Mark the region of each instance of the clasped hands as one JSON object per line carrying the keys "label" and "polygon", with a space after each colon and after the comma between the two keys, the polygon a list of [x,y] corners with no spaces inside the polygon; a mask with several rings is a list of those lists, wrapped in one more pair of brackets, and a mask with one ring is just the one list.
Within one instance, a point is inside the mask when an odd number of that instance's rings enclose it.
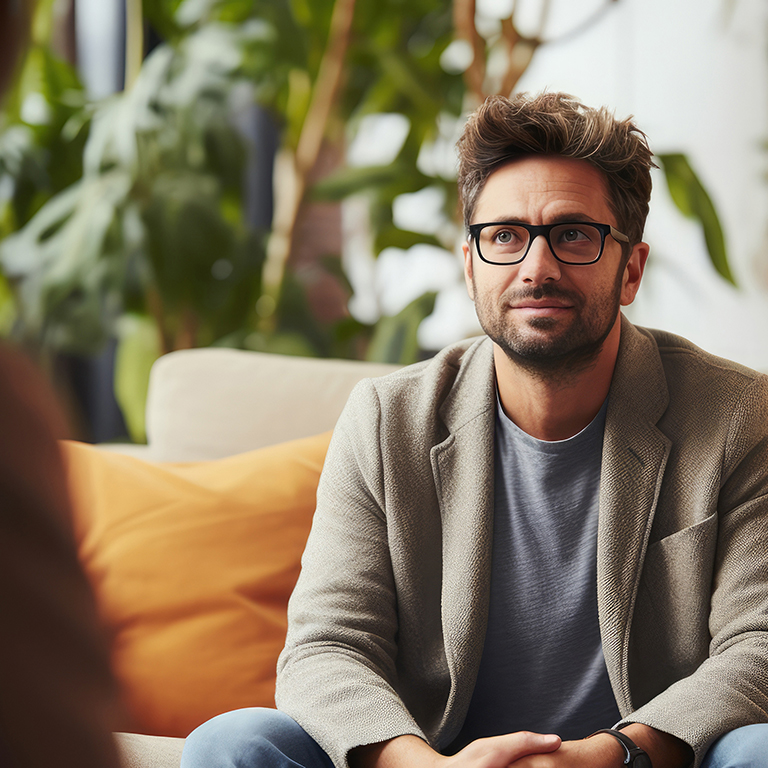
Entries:
{"label": "clasped hands", "polygon": [[617,768],[623,764],[624,752],[619,743],[610,735],[600,734],[590,738],[576,741],[561,741],[559,736],[552,734],[539,734],[524,731],[476,740],[454,755],[438,761],[435,768]]}
{"label": "clasped hands", "polygon": [[558,735],[523,731],[480,739],[470,743],[455,755],[445,756],[436,752],[420,738],[412,735],[400,736],[389,741],[358,748],[350,752],[350,763],[353,768],[408,768],[412,766],[420,768],[618,768],[623,764],[624,753],[617,741],[608,734],[600,734],[583,740],[563,742]]}

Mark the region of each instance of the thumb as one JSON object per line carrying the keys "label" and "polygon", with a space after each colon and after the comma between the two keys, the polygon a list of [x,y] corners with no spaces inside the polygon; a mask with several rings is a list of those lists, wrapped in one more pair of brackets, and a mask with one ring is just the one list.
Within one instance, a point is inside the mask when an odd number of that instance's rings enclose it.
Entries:
{"label": "thumb", "polygon": [[552,752],[558,749],[561,744],[561,738],[555,734],[542,734],[525,731],[521,731],[499,736],[499,747],[506,751],[510,762],[518,759],[527,755]]}

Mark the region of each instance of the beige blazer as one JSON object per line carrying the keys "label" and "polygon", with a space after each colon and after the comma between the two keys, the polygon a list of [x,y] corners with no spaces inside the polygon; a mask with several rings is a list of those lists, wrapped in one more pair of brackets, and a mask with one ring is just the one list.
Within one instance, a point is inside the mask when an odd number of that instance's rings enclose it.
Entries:
{"label": "beige blazer", "polygon": [[[351,748],[408,733],[423,737],[438,750],[450,744],[462,725],[471,698],[482,651],[488,610],[493,506],[495,391],[491,341],[483,339],[447,348],[432,360],[357,386],[336,428],[318,491],[318,506],[299,581],[290,603],[288,640],[278,663],[277,704],[311,734],[340,767]],[[602,463],[597,565],[599,619],[607,668],[622,717],[677,735],[693,746],[698,762],[714,738],[737,726],[768,719],[768,377],[707,354],[677,336],[636,328],[622,319],[621,346],[609,398]]]}

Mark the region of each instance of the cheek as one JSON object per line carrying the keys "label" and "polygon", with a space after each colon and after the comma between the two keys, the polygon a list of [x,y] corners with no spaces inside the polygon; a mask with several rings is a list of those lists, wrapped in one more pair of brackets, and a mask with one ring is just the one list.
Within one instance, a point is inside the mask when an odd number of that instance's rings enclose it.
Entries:
{"label": "cheek", "polygon": [[481,270],[474,271],[473,279],[469,287],[470,292],[470,296],[476,305],[483,305],[487,307],[491,307],[499,305],[502,301],[501,297],[508,286],[508,282],[497,278],[504,276],[486,274]]}
{"label": "cheek", "polygon": [[504,276],[493,272],[491,267],[476,258],[465,261],[465,269],[464,274],[468,293],[471,299],[475,302],[483,300],[490,296],[494,295],[503,288],[499,279]]}

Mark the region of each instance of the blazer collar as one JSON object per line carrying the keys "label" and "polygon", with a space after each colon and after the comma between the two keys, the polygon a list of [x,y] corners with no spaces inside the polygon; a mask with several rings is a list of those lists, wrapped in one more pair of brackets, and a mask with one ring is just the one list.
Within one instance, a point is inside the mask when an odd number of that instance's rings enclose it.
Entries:
{"label": "blazer collar", "polygon": [[610,391],[604,439],[600,494],[597,567],[598,609],[606,664],[621,713],[625,716],[632,708],[628,676],[629,638],[634,604],[661,484],[671,445],[669,439],[655,426],[668,406],[669,395],[657,344],[648,331],[635,328],[622,316],[621,343]]}
{"label": "blazer collar", "polygon": [[450,390],[439,409],[439,414],[448,431],[452,435],[458,433],[463,427],[488,414],[489,410],[495,416],[496,396],[495,372],[492,341],[487,337],[480,337],[470,343],[461,356],[458,370]]}
{"label": "blazer collar", "polygon": [[496,393],[492,342],[485,338],[465,350],[454,384],[439,412],[449,433],[446,439],[431,449],[430,456],[443,526],[442,546],[443,568],[442,597],[442,623],[447,662],[451,678],[451,689],[440,728],[441,747],[447,746],[460,730],[468,709],[482,653],[487,618],[490,588],[493,518]]}

